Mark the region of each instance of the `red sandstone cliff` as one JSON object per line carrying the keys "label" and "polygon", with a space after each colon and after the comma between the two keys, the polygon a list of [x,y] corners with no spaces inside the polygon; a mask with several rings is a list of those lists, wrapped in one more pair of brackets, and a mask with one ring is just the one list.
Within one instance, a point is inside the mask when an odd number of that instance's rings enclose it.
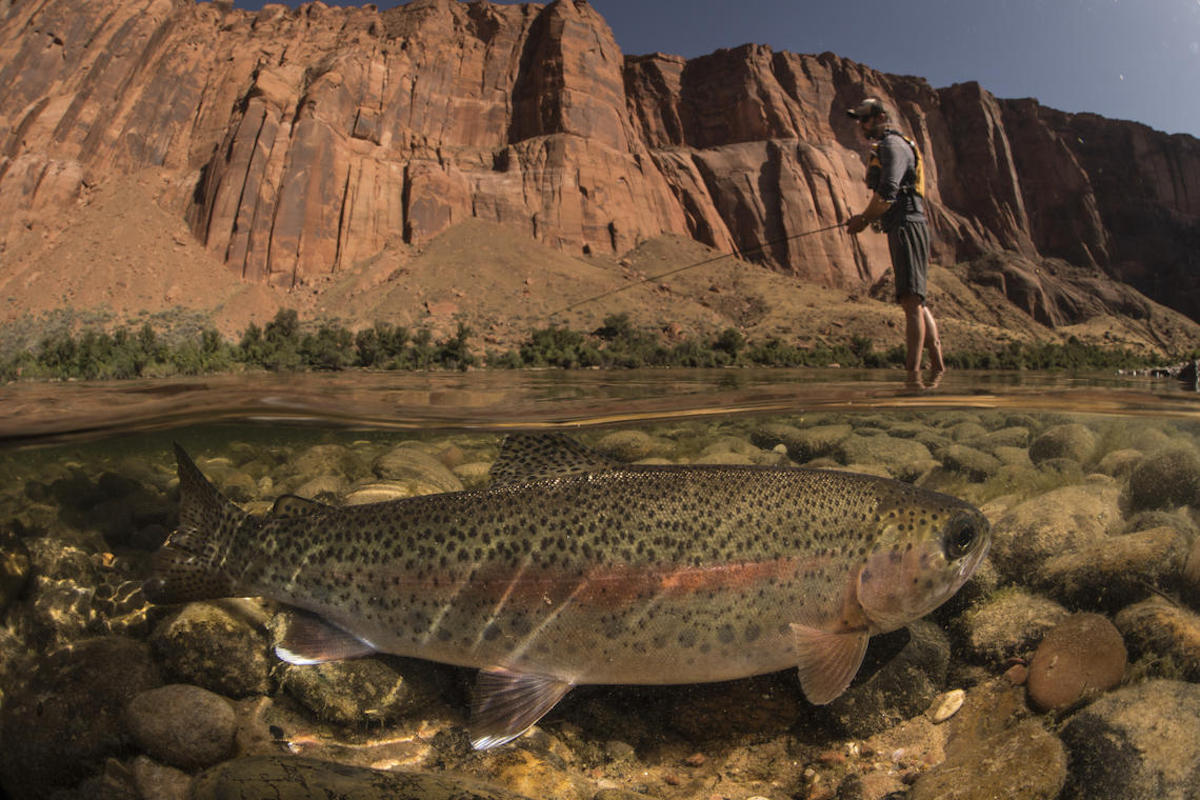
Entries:
{"label": "red sandstone cliff", "polygon": [[[35,220],[65,210],[88,186],[155,166],[176,177],[160,200],[233,273],[279,286],[351,269],[396,240],[419,244],[468,217],[506,223],[567,252],[621,253],[663,232],[682,234],[825,285],[850,287],[877,279],[889,264],[881,237],[850,237],[839,231],[795,239],[798,233],[842,222],[864,203],[862,144],[843,110],[869,91],[887,98],[923,149],[940,259],[946,264],[998,249],[1100,268],[1200,320],[1200,142],[1189,136],[1167,136],[1138,124],[1056,112],[1031,100],[999,101],[973,83],[934,90],[922,79],[882,74],[831,54],[797,55],[750,45],[690,60],[664,55],[623,57],[603,19],[583,0],[517,6],[421,0],[390,10],[268,6],[258,13],[184,0],[0,0],[0,247]],[[1021,301],[1020,276],[999,271],[981,277]]]}

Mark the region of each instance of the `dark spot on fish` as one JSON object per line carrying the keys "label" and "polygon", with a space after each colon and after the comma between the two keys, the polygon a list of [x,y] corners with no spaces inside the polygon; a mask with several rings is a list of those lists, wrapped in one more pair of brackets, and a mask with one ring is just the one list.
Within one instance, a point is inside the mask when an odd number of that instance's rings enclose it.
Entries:
{"label": "dark spot on fish", "polygon": [[696,642],[696,633],[692,630],[688,629],[680,632],[677,638],[680,645],[685,648],[690,648],[695,646]]}
{"label": "dark spot on fish", "polygon": [[704,643],[700,645],[699,650],[701,654],[708,654],[711,650],[711,643]]}
{"label": "dark spot on fish", "polygon": [[438,630],[437,635],[438,639],[443,642],[449,642],[452,638],[452,633],[448,629],[442,628]]}
{"label": "dark spot on fish", "polygon": [[745,628],[744,635],[745,641],[748,643],[753,642],[758,639],[761,633],[761,629],[757,624],[751,623]]}
{"label": "dark spot on fish", "polygon": [[494,623],[490,623],[485,628],[483,632],[483,639],[486,641],[493,641],[501,635],[500,627]]}
{"label": "dark spot on fish", "polygon": [[735,633],[733,629],[730,625],[723,625],[717,629],[717,637],[720,642],[724,644],[729,644],[735,639]]}

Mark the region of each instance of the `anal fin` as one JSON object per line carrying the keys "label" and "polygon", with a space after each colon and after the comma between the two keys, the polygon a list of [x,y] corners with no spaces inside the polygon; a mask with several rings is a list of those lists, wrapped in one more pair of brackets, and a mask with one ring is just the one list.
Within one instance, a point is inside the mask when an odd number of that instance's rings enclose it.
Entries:
{"label": "anal fin", "polygon": [[501,668],[481,669],[477,679],[471,708],[470,737],[474,749],[483,750],[498,746],[517,738],[536,723],[557,704],[573,686],[570,682],[540,674],[516,672]]}
{"label": "anal fin", "polygon": [[375,648],[352,634],[331,625],[314,615],[296,611],[289,614],[283,633],[275,645],[276,655],[282,660],[295,665],[308,665],[365,656],[375,652]]}
{"label": "anal fin", "polygon": [[866,652],[869,635],[866,631],[839,633],[832,633],[795,623],[790,625],[797,657],[799,679],[806,698],[815,705],[829,704],[846,690],[860,667]]}

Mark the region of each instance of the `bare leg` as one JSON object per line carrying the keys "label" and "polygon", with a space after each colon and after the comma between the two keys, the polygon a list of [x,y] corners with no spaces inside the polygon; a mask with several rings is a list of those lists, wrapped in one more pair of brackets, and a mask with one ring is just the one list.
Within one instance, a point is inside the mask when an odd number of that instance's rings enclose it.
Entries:
{"label": "bare leg", "polygon": [[913,294],[906,294],[900,298],[899,302],[905,313],[906,335],[906,367],[910,381],[918,379],[922,356],[922,348],[926,338],[926,313],[921,296]]}
{"label": "bare leg", "polygon": [[922,303],[922,313],[924,320],[925,333],[924,344],[929,351],[932,370],[935,373],[945,372],[945,366],[939,332],[935,321],[927,306]]}

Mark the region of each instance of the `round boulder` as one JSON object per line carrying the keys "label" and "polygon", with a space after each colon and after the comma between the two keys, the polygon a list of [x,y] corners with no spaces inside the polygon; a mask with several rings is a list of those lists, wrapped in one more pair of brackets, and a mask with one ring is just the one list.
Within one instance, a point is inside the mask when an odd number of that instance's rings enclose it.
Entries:
{"label": "round boulder", "polygon": [[140,693],[131,700],[126,709],[126,720],[136,741],[145,752],[160,762],[185,769],[195,769],[210,766],[228,757],[232,749],[237,720],[231,704],[224,698],[195,685],[172,684]]}
{"label": "round boulder", "polygon": [[1076,423],[1070,423],[1050,428],[1031,443],[1029,453],[1031,460],[1036,464],[1053,459],[1067,459],[1081,464],[1087,461],[1095,451],[1097,442],[1095,434],[1086,426]]}
{"label": "round boulder", "polygon": [[375,476],[389,482],[405,484],[410,487],[412,494],[417,495],[459,491],[463,488],[461,481],[437,458],[413,446],[398,446],[377,457],[371,466]]}
{"label": "round boulder", "polygon": [[1179,675],[1191,681],[1200,681],[1200,615],[1157,597],[1128,607],[1119,613],[1113,621],[1128,643],[1134,657],[1152,656],[1156,663],[1167,664]]}
{"label": "round boulder", "polygon": [[1101,458],[1096,469],[1101,473],[1120,479],[1128,478],[1144,458],[1144,454],[1139,450],[1129,448],[1111,451]]}
{"label": "round boulder", "polygon": [[180,682],[195,684],[222,695],[237,698],[266,693],[270,688],[269,674],[270,666],[266,639],[247,622],[234,616],[220,606],[208,603],[190,603],[177,614],[163,621],[152,634],[151,643],[169,672]]}
{"label": "round boulder", "polygon": [[302,666],[288,665],[282,680],[283,688],[321,720],[344,725],[355,725],[364,721],[389,722],[400,718],[426,705],[436,693],[427,668],[416,662],[403,662],[411,668],[406,676],[380,658],[363,658]]}
{"label": "round boulder", "polygon": [[968,645],[977,656],[993,664],[1000,664],[1010,657],[1022,655],[1033,649],[1049,631],[1069,616],[1070,612],[1058,603],[1019,589],[1006,589],[960,617],[959,624],[965,632]]}
{"label": "round boulder", "polygon": [[1038,647],[1030,663],[1027,687],[1031,704],[1042,711],[1063,710],[1096,693],[1102,693],[1116,686],[1124,678],[1127,656],[1123,639],[1114,625],[1100,614],[1080,613],[1069,617],[1049,632]]}
{"label": "round boulder", "polygon": [[624,430],[610,433],[601,438],[595,445],[596,450],[624,462],[632,462],[664,454],[667,448],[653,437],[643,431],[631,430]]}
{"label": "round boulder", "polygon": [[1129,491],[1130,504],[1134,509],[1151,508],[1168,508],[1180,505],[1200,505],[1200,456],[1194,447],[1177,445],[1156,452],[1143,459],[1133,470],[1130,476]]}
{"label": "round boulder", "polygon": [[803,428],[778,424],[764,425],[752,434],[751,442],[764,449],[770,449],[779,444],[785,445],[789,456],[798,463],[804,463],[814,459],[829,456],[838,443],[852,435],[853,429],[850,424],[835,424],[819,425]]}
{"label": "round boulder", "polygon": [[981,482],[998,473],[1002,465],[1001,461],[992,455],[968,446],[960,444],[953,444],[938,453],[944,467],[949,470],[962,474],[969,480],[975,482]]}
{"label": "round boulder", "polygon": [[937,465],[927,447],[913,439],[903,439],[885,435],[875,435],[869,436],[853,435],[838,443],[833,453],[841,463],[848,465],[880,465],[892,476],[904,480],[914,480]]}
{"label": "round boulder", "polygon": [[1022,581],[1050,558],[1100,542],[1121,523],[1120,491],[1113,483],[1063,487],[1030,499],[1012,508],[992,524],[993,540],[990,557],[1004,579]]}
{"label": "round boulder", "polygon": [[1053,558],[1044,563],[1034,578],[1035,584],[1055,598],[1071,606],[1111,611],[1115,611],[1148,595],[1152,586],[1175,587],[1181,581],[1190,545],[1186,537],[1171,527],[1160,527],[1149,530],[1110,537],[1095,544]]}

